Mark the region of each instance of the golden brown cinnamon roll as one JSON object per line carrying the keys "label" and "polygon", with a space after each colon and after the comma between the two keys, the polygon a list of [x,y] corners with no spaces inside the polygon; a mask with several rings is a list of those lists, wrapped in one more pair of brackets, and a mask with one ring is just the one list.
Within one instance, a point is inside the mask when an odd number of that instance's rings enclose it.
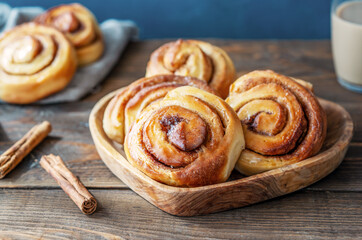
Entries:
{"label": "golden brown cinnamon roll", "polygon": [[219,97],[194,87],[186,86],[172,90],[161,100],[148,106],[135,121],[126,137],[124,148],[128,159],[134,166],[153,179],[169,185],[176,186],[190,187],[207,185],[226,181],[235,165],[244,144],[244,139],[241,124],[232,108]]}
{"label": "golden brown cinnamon roll", "polygon": [[321,148],[326,135],[326,116],[318,101],[314,95],[310,90],[311,84],[281,75],[269,70],[264,71],[254,71],[243,76],[236,80],[232,85],[230,89],[230,95],[226,100],[237,113],[243,127],[246,145],[246,149],[242,152],[235,168],[245,175],[251,175],[287,165],[296,162],[300,161],[316,154]]}
{"label": "golden brown cinnamon roll", "polygon": [[34,21],[43,24],[53,26],[65,34],[70,40],[76,49],[79,65],[85,65],[93,62],[100,58],[104,49],[104,45],[101,32],[96,19],[90,11],[82,5],[75,3],[76,4],[62,5],[49,9],[45,13],[38,16]]}
{"label": "golden brown cinnamon roll", "polygon": [[77,63],[76,53],[73,47],[63,34],[54,28],[40,25],[35,23],[26,23],[18,26],[3,34],[0,39],[0,98],[7,102],[21,104],[31,103],[41,99],[64,88],[70,82],[76,69]]}
{"label": "golden brown cinnamon roll", "polygon": [[223,98],[226,98],[228,94],[230,84],[235,80],[235,71],[233,63],[225,51],[206,42],[194,40],[178,40],[178,41],[165,44],[153,52],[148,63],[146,73],[146,77],[158,74],[172,74],[195,77],[205,81],[212,87],[218,91]]}
{"label": "golden brown cinnamon roll", "polygon": [[131,124],[145,107],[152,103],[161,99],[171,90],[178,87],[187,85],[196,87],[215,94],[217,93],[203,81],[190,77],[171,75],[160,75],[151,77],[139,79],[127,87],[121,90],[111,101],[105,110],[103,122],[103,127],[108,137],[117,142],[123,144],[125,133],[130,128]]}

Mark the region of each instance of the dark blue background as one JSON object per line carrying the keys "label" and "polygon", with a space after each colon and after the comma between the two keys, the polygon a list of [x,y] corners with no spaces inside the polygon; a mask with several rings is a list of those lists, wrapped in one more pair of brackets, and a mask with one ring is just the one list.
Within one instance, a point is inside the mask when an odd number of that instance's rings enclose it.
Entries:
{"label": "dark blue background", "polygon": [[[182,37],[186,38],[207,37],[253,39],[269,38],[276,39],[318,39],[330,37],[330,0],[87,0],[81,0],[80,2],[92,11],[100,22],[108,18],[130,19],[135,21],[140,28],[140,39],[155,38],[173,38]],[[12,6],[32,6],[36,5],[48,8],[63,3],[70,3],[75,1],[59,0],[10,0],[5,2]]]}

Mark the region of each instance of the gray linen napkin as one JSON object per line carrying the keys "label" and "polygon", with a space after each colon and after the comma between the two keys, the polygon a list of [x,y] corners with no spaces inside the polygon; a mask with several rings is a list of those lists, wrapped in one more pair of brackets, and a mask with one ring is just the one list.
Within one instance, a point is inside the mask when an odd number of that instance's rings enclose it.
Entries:
{"label": "gray linen napkin", "polygon": [[[79,67],[76,72],[72,80],[65,89],[57,93],[37,102],[39,104],[49,104],[65,102],[70,102],[78,100],[90,93],[107,75],[117,62],[118,58],[122,53],[129,41],[138,37],[138,29],[134,22],[126,20],[109,19],[100,24],[100,27],[103,34],[105,45],[105,50],[102,57],[99,60],[84,67]],[[16,25],[30,21],[36,16],[43,12],[44,9],[37,7],[24,7],[11,9],[8,5],[0,3],[0,30],[5,31],[10,29]]]}

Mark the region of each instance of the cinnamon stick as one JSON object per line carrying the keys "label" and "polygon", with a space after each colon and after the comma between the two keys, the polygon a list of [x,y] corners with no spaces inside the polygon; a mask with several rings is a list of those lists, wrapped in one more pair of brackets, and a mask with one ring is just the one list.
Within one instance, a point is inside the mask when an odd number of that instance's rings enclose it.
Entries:
{"label": "cinnamon stick", "polygon": [[11,147],[0,156],[0,179],[4,178],[7,174],[11,171],[22,161],[24,157],[30,153],[51,131],[51,124],[47,121],[42,122],[42,123],[35,126],[23,137],[18,141]]}
{"label": "cinnamon stick", "polygon": [[96,199],[92,196],[80,181],[65,165],[62,159],[58,156],[52,154],[42,157],[40,161],[40,165],[53,177],[64,191],[75,203],[81,211],[85,214],[91,214],[95,211],[97,207],[97,203]]}

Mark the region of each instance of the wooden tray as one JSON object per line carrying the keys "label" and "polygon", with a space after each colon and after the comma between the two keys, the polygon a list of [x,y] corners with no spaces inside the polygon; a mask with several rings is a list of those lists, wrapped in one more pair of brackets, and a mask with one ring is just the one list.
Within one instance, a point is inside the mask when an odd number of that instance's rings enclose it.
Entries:
{"label": "wooden tray", "polygon": [[185,216],[191,216],[211,213],[245,206],[290,193],[310,185],[326,176],[338,167],[345,155],[353,133],[353,123],[349,114],[342,106],[326,100],[320,99],[321,104],[327,113],[328,123],[328,131],[326,140],[321,152],[317,155],[300,162],[252,176],[233,179],[223,183],[200,187],[190,188],[182,188],[169,186],[158,182],[150,178],[134,167],[127,161],[122,146],[111,141],[104,132],[102,125],[103,115],[106,105],[115,93],[113,92],[101,99],[92,110],[89,121],[91,133],[98,152],[104,162],[111,171],[134,191],[148,201],[162,210],[174,215]]}

